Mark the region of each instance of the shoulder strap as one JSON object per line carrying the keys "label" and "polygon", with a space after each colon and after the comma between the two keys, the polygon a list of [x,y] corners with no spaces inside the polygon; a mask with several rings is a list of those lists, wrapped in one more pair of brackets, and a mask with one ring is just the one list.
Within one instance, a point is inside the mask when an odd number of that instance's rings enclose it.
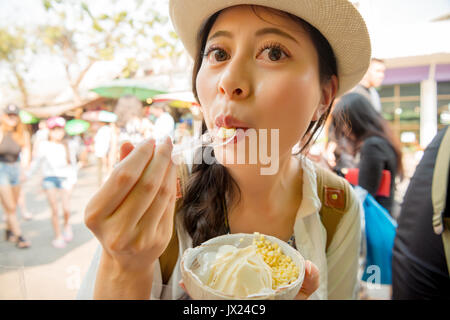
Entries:
{"label": "shoulder strap", "polygon": [[321,220],[327,232],[327,240],[326,247],[327,251],[343,215],[348,211],[350,200],[349,184],[342,178],[330,171],[315,164],[317,179],[317,189],[319,198],[322,204],[320,212]]}
{"label": "shoulder strap", "polygon": [[[433,173],[432,188],[433,220],[433,226],[435,233],[439,235],[442,234],[443,245],[447,262],[447,266],[450,274],[450,217],[446,217],[444,213],[445,213],[449,179],[450,148],[450,128],[447,127],[439,148],[437,155]],[[446,209],[450,211],[450,208]]]}

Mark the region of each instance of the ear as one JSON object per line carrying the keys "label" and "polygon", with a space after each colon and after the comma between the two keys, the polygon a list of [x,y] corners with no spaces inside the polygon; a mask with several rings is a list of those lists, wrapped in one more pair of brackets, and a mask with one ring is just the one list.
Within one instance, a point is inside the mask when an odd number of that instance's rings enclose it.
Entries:
{"label": "ear", "polygon": [[313,115],[312,121],[316,121],[320,119],[320,118],[330,106],[331,103],[335,97],[338,89],[338,80],[336,76],[332,75],[330,79],[324,84],[322,85],[321,92],[321,97],[320,102],[316,110]]}

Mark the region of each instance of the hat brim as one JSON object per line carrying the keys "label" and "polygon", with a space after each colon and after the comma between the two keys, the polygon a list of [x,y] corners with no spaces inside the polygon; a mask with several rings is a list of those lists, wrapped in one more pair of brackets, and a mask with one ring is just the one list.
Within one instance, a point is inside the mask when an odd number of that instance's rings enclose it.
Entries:
{"label": "hat brim", "polygon": [[368,68],[371,56],[371,46],[369,34],[364,20],[356,8],[349,2],[345,0],[243,0],[170,0],[170,15],[173,26],[189,54],[194,58],[199,52],[197,45],[198,34],[202,26],[211,15],[223,9],[238,5],[257,5],[269,7],[290,13],[303,19],[319,30],[328,41],[334,52],[337,62],[339,85],[337,96],[341,95],[353,88],[361,80]]}

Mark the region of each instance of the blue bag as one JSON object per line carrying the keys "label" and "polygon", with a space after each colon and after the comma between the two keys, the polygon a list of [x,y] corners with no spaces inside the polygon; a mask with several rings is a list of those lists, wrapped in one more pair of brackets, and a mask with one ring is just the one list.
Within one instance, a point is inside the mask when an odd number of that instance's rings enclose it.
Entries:
{"label": "blue bag", "polygon": [[366,251],[366,260],[362,280],[368,282],[374,282],[374,280],[379,284],[392,284],[392,254],[397,225],[396,221],[389,215],[388,211],[384,208],[368,193],[363,202],[365,221]]}

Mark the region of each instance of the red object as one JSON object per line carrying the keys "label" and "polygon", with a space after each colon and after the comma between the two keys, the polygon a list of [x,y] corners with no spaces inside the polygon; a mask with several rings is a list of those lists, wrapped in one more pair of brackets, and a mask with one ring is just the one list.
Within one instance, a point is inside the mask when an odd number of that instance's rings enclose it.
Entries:
{"label": "red object", "polygon": [[[389,197],[390,193],[391,176],[391,172],[387,170],[383,170],[379,188],[376,193],[376,195],[381,196]],[[358,181],[359,169],[357,168],[350,168],[346,174],[345,173],[345,178],[350,184],[354,185],[358,185]]]}

